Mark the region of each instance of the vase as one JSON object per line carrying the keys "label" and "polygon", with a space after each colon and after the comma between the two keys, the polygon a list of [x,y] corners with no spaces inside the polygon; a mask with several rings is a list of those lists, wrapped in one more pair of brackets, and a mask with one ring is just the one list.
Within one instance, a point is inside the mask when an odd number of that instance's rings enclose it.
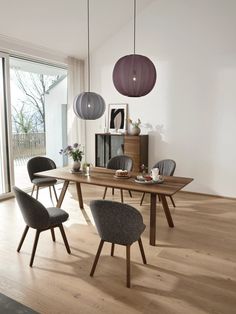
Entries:
{"label": "vase", "polygon": [[141,130],[138,126],[134,126],[132,127],[131,127],[129,131],[129,135],[139,136],[138,135],[140,134]]}
{"label": "vase", "polygon": [[81,165],[80,161],[74,161],[72,168],[72,169],[74,172],[78,172],[80,169]]}

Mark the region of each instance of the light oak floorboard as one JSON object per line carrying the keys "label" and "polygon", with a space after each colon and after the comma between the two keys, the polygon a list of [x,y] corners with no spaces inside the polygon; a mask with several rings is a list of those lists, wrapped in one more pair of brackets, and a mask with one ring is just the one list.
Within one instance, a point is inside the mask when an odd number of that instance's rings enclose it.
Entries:
{"label": "light oak floorboard", "polygon": [[[133,199],[129,197],[128,192],[124,190],[124,201],[139,209],[147,226],[142,238],[148,265],[143,265],[138,243],[131,245],[131,289],[126,288],[126,274],[125,247],[116,245],[114,258],[110,256],[110,244],[105,243],[93,279],[89,275],[100,239],[93,224],[89,204],[90,200],[102,198],[104,188],[82,185],[83,196],[85,205],[83,211],[79,207],[75,185],[71,183],[61,207],[70,213],[70,220],[64,224],[65,230],[72,254],[68,255],[64,246],[59,230],[55,230],[56,242],[52,241],[50,230],[41,234],[36,253],[33,268],[28,267],[34,238],[34,230],[29,230],[20,253],[15,252],[25,226],[19,210],[14,199],[0,202],[0,258],[0,292],[24,304],[41,313],[49,314],[64,313],[109,313],[182,314],[234,314],[236,307],[236,201],[227,199],[183,193],[178,193],[174,198],[176,205],[175,210],[168,199],[175,226],[173,229],[169,228],[162,208],[158,205],[157,222],[157,247],[149,246],[149,199],[147,194],[143,206],[139,206],[141,193],[133,193]],[[52,206],[48,189],[41,189],[38,199],[47,206]],[[114,197],[109,190],[106,198],[120,201],[120,193],[116,191]],[[56,186],[57,193],[61,192],[62,184]]]}

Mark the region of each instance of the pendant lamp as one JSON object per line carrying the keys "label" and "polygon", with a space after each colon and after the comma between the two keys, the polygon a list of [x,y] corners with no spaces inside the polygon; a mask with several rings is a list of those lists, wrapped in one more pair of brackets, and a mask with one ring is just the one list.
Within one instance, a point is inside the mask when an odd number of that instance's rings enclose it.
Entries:
{"label": "pendant lamp", "polygon": [[136,0],[134,0],[134,53],[123,57],[118,60],[115,65],[113,71],[113,81],[114,85],[118,92],[125,96],[134,97],[140,97],[148,94],[153,88],[155,84],[156,80],[156,70],[154,65],[152,61],[147,57],[142,55],[136,54],[135,48],[136,42],[135,43],[136,37]]}
{"label": "pendant lamp", "polygon": [[99,118],[104,114],[105,110],[105,103],[104,99],[100,95],[93,92],[90,92],[90,45],[89,18],[89,0],[87,0],[87,13],[88,35],[88,87],[88,92],[84,92],[75,97],[74,104],[74,106],[73,106],[75,114],[80,118],[86,120],[94,120]]}

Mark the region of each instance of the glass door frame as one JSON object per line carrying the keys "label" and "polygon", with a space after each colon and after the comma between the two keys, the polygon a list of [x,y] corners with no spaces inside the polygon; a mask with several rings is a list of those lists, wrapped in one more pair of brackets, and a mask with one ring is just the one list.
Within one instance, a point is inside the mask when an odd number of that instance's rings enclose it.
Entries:
{"label": "glass door frame", "polygon": [[6,192],[0,195],[0,200],[11,197],[13,194],[11,188],[14,183],[13,168],[12,142],[11,115],[11,111],[10,88],[10,72],[9,61],[10,55],[6,53],[0,52],[0,56],[3,60],[3,85],[4,103],[2,108],[0,108],[1,112],[1,118],[0,131],[2,135],[1,138],[2,143],[1,144],[3,159],[3,180]]}
{"label": "glass door frame", "polygon": [[[4,52],[0,50],[0,58],[4,58],[3,67],[3,71],[4,93],[4,108],[0,110],[4,114],[3,123],[4,124],[0,123],[0,132],[2,132],[2,137],[4,137],[4,142],[2,145],[4,149],[4,162],[4,176],[6,177],[6,181],[5,185],[9,192],[4,193],[0,195],[0,201],[14,196],[14,194],[11,187],[15,185],[14,168],[13,148],[12,131],[11,99],[10,80],[10,58],[16,58],[46,65],[67,70],[68,72],[68,65],[64,64],[60,64],[55,62],[47,61],[32,57],[19,54]],[[66,138],[68,135],[68,130],[66,130]],[[68,85],[67,87],[67,94],[68,92]],[[68,113],[68,107],[67,110]]]}

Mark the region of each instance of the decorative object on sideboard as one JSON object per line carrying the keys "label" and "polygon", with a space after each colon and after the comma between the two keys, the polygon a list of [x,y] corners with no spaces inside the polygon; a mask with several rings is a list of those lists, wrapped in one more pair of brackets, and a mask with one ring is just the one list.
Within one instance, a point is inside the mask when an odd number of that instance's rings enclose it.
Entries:
{"label": "decorative object on sideboard", "polygon": [[74,111],[77,116],[82,119],[87,120],[94,120],[99,118],[104,114],[105,110],[105,102],[103,98],[99,94],[92,92],[90,92],[90,41],[89,20],[89,0],[87,0],[87,31],[88,39],[87,37],[88,43],[87,41],[88,46],[87,50],[88,70],[88,92],[84,92],[75,97],[74,104]]}
{"label": "decorative object on sideboard", "polygon": [[109,132],[114,133],[125,133],[127,128],[127,104],[109,104],[108,116],[108,120]]}
{"label": "decorative object on sideboard", "polygon": [[139,118],[138,120],[133,122],[130,118],[128,119],[129,125],[129,132],[128,130],[129,135],[139,136],[138,135],[140,134],[141,130],[139,126],[140,126],[141,122],[141,121]]}
{"label": "decorative object on sideboard", "polygon": [[156,70],[154,65],[152,61],[147,57],[142,55],[136,54],[136,0],[134,0],[134,50],[133,54],[127,55],[119,59],[116,63],[113,70],[113,82],[116,89],[123,95],[131,97],[140,97],[148,94],[153,88],[156,82]]}
{"label": "decorative object on sideboard", "polygon": [[75,143],[74,142],[73,146],[69,145],[64,149],[61,149],[59,153],[63,155],[66,155],[72,158],[74,162],[72,168],[73,172],[77,172],[80,171],[82,157],[84,154],[84,149],[81,144]]}

